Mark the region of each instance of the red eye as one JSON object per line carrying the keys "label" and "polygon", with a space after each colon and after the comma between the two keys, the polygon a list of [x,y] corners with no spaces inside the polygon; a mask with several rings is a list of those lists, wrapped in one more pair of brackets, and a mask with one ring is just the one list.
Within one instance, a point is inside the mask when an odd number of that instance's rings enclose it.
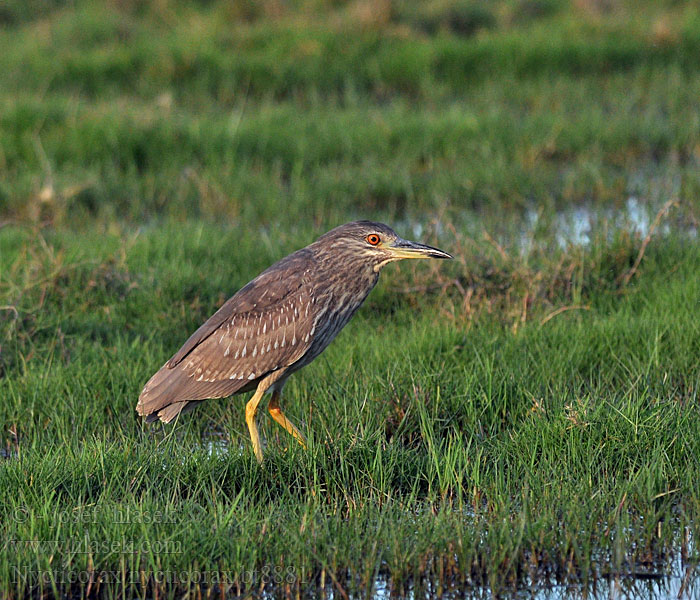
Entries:
{"label": "red eye", "polygon": [[379,244],[380,243],[380,239],[379,235],[375,234],[371,234],[366,237],[367,242],[371,245],[375,246]]}

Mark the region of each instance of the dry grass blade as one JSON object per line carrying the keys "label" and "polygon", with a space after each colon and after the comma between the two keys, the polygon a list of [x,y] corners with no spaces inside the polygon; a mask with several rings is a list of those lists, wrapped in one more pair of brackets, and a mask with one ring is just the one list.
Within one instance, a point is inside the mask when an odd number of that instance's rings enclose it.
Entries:
{"label": "dry grass blade", "polygon": [[544,325],[549,321],[560,314],[572,310],[590,310],[590,306],[586,305],[575,305],[571,306],[564,306],[557,309],[553,311],[543,318],[540,323],[540,327]]}
{"label": "dry grass blade", "polygon": [[632,267],[621,277],[621,284],[623,287],[627,285],[631,279],[637,272],[648,246],[654,233],[662,221],[667,215],[671,208],[678,205],[678,201],[675,199],[671,199],[666,202],[658,212],[649,230],[642,243],[638,254]]}

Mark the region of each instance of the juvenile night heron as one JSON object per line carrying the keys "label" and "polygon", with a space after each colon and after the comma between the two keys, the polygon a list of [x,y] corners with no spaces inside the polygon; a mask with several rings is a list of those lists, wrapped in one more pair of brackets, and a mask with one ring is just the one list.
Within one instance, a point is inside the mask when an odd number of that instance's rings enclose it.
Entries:
{"label": "juvenile night heron", "polygon": [[266,392],[272,391],[269,411],[274,420],[305,446],[305,438],[280,409],[280,394],[286,380],[291,374],[313,361],[340,332],[376,284],[382,267],[393,261],[414,258],[453,258],[447,253],[438,249],[402,239],[387,225],[367,221],[347,223],[330,231],[311,244],[274,264],[241,289],[221,306],[149,380],[140,395],[136,410],[150,422],[159,419],[167,424],[184,410],[189,410],[205,399],[221,398],[255,389],[246,406],[246,420],[257,460],[262,462],[262,450],[255,420],[259,403]]}

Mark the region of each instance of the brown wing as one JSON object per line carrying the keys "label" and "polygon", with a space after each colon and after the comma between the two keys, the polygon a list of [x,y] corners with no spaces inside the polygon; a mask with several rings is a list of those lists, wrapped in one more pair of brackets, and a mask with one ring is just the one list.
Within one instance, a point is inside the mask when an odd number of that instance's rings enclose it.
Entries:
{"label": "brown wing", "polygon": [[224,397],[250,386],[271,372],[292,365],[309,349],[313,334],[313,303],[311,275],[313,271],[313,255],[307,250],[300,250],[275,264],[249,283],[230,299],[188,339],[182,347],[147,383],[140,396],[137,411],[143,415],[150,415],[178,402]]}

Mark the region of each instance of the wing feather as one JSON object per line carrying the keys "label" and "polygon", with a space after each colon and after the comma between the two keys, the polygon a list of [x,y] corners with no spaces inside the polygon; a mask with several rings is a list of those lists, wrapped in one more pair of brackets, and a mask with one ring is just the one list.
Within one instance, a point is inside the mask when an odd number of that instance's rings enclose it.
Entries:
{"label": "wing feather", "polygon": [[[180,349],[148,382],[141,393],[137,409],[141,415],[150,415],[159,411],[159,416],[173,418],[170,413],[178,414],[187,401],[228,396],[248,388],[270,372],[292,365],[304,355],[311,345],[314,313],[311,274],[313,270],[313,255],[307,250],[301,250],[276,263],[247,285],[231,298],[190,337]],[[166,406],[185,401],[183,405],[164,412]]]}
{"label": "wing feather", "polygon": [[220,307],[203,325],[198,328],[167,363],[170,368],[175,367],[195,348],[236,315],[246,315],[256,309],[274,308],[288,296],[293,296],[303,286],[308,283],[308,276],[314,260],[313,255],[308,249],[302,249],[277,262],[246,285]]}

